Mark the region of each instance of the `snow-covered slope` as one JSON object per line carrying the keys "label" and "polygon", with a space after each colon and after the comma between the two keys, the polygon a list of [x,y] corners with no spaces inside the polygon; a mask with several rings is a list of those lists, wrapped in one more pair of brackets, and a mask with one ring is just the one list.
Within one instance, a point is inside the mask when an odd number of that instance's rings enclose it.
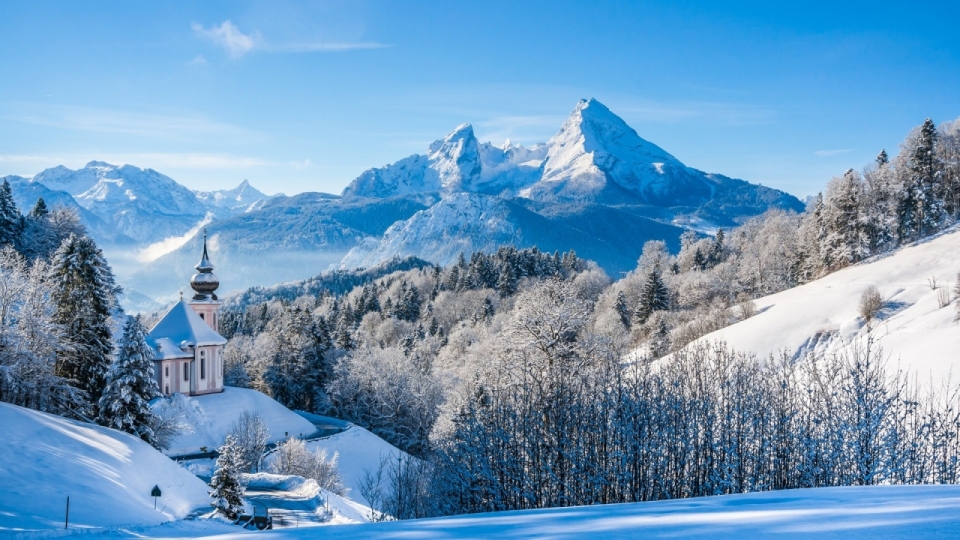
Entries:
{"label": "snow-covered slope", "polygon": [[[870,332],[889,358],[891,368],[899,367],[917,371],[922,383],[932,376],[935,382],[946,380],[952,369],[955,378],[960,370],[960,327],[955,321],[957,299],[951,292],[960,270],[960,229],[956,227],[938,236],[836,272],[811,283],[756,300],[757,315],[704,337],[705,340],[723,340],[734,348],[765,356],[782,350],[795,358],[810,350],[829,351],[866,335],[868,330],[858,313],[859,299],[864,290],[872,285],[878,288],[885,302],[884,307]],[[941,308],[938,301],[939,294],[950,294],[951,304]],[[935,278],[938,289],[930,287]]]}
{"label": "snow-covered slope", "polygon": [[246,411],[260,414],[270,430],[269,442],[276,442],[285,439],[287,435],[297,436],[312,434],[316,429],[314,425],[269,397],[255,390],[229,387],[225,387],[225,392],[193,397],[177,397],[187,401],[187,422],[194,428],[193,432],[178,437],[165,453],[169,455],[183,455],[201,451],[201,446],[213,451],[222,444],[225,436],[239,416]]}
{"label": "snow-covered slope", "polygon": [[[63,530],[66,498],[70,497],[70,528],[111,527],[128,524],[156,524],[184,517],[195,509],[209,507],[210,500],[203,482],[136,437],[100,426],[71,421],[55,416],[0,402],[0,536],[7,536],[18,530]],[[155,510],[151,490],[156,484],[162,491]]]}

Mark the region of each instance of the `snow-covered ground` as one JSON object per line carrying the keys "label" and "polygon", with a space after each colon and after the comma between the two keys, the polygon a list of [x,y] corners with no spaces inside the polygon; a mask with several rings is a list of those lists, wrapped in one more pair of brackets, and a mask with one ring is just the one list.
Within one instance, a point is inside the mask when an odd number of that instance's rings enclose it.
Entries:
{"label": "snow-covered ground", "polygon": [[880,486],[807,489],[653,502],[496,513],[411,521],[277,530],[263,533],[235,532],[224,534],[227,529],[219,523],[204,525],[194,521],[186,521],[155,527],[142,527],[132,531],[105,531],[94,538],[215,538],[219,540],[250,538],[249,534],[264,534],[266,538],[350,538],[355,540],[428,538],[433,540],[480,538],[516,539],[525,538],[573,539],[688,538],[711,539],[748,538],[833,538],[846,540],[888,538],[960,538],[960,486],[929,486]]}
{"label": "snow-covered ground", "polygon": [[[735,349],[754,352],[761,357],[784,350],[794,358],[810,350],[830,350],[866,335],[867,330],[858,313],[859,297],[871,284],[878,288],[885,302],[884,309],[872,326],[872,334],[890,360],[890,366],[916,371],[922,383],[930,379],[938,383],[946,379],[960,359],[960,329],[955,321],[957,299],[951,294],[951,303],[945,307],[939,307],[938,295],[951,292],[960,270],[960,228],[955,228],[936,237],[839,271],[811,283],[756,300],[758,315],[703,337],[713,341],[723,340]],[[934,278],[939,288],[930,287]]]}
{"label": "snow-covered ground", "polygon": [[[330,457],[335,453],[339,453],[338,468],[345,485],[349,490],[344,497],[368,507],[368,501],[360,494],[360,484],[365,475],[366,471],[376,472],[380,464],[381,457],[395,459],[399,456],[407,457],[407,454],[388,443],[366,429],[353,425],[346,430],[328,438],[306,442],[307,446],[312,452],[322,447]],[[264,460],[264,466],[268,467],[272,460],[272,455],[268,455]]]}
{"label": "snow-covered ground", "polygon": [[225,392],[187,398],[189,406],[187,422],[194,428],[193,432],[178,437],[165,453],[169,455],[181,455],[200,452],[202,446],[213,451],[222,444],[225,436],[240,415],[245,411],[260,414],[270,430],[269,442],[276,442],[285,439],[287,435],[293,436],[308,435],[316,430],[315,426],[307,420],[283,406],[271,398],[255,390],[229,387],[225,387]]}
{"label": "snow-covered ground", "polygon": [[[208,488],[203,482],[136,437],[103,427],[82,423],[0,402],[0,538],[19,530],[63,530],[66,498],[70,497],[70,527],[74,529],[97,527],[114,527],[128,524],[151,525],[182,518],[198,508],[209,508]],[[156,484],[163,495],[157,499],[157,510],[150,492]]]}

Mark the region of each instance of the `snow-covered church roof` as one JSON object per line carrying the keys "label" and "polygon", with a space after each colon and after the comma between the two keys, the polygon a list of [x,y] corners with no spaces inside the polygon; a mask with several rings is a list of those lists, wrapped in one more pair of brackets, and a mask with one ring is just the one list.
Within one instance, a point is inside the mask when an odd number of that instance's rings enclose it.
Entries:
{"label": "snow-covered church roof", "polygon": [[147,336],[151,346],[155,348],[160,345],[156,359],[192,357],[193,355],[183,349],[190,346],[223,345],[227,343],[226,339],[214,330],[184,301],[180,299],[161,319],[150,331]]}

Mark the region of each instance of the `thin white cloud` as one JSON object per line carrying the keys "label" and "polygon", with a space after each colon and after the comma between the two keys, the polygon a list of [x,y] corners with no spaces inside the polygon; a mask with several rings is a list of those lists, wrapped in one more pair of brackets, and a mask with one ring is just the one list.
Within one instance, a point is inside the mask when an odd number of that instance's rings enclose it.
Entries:
{"label": "thin white cloud", "polygon": [[212,212],[208,212],[205,217],[192,228],[182,235],[178,236],[172,236],[159,241],[137,251],[134,258],[143,263],[152,261],[183,246],[198,233],[201,229],[212,221],[214,216]]}
{"label": "thin white cloud", "polygon": [[203,141],[212,136],[249,140],[263,138],[259,134],[238,126],[220,122],[198,115],[169,115],[83,107],[29,103],[13,104],[5,119],[24,123],[71,130],[100,133],[117,133],[178,140]]}
{"label": "thin white cloud", "polygon": [[206,39],[223,48],[231,58],[239,58],[256,48],[261,39],[258,32],[249,35],[242,33],[230,20],[226,20],[218,26],[212,26],[208,29],[197,23],[192,23],[191,27],[197,35]]}
{"label": "thin white cloud", "polygon": [[694,120],[699,121],[709,121],[729,125],[753,125],[769,123],[776,116],[776,112],[770,109],[744,104],[716,102],[666,102],[645,100],[631,106],[617,107],[615,113],[641,121],[672,124]]}
{"label": "thin white cloud", "polygon": [[391,45],[374,42],[316,42],[314,43],[299,43],[275,45],[265,45],[263,49],[269,52],[286,53],[334,52],[338,52],[354,50],[374,49],[378,49],[391,47]]}
{"label": "thin white cloud", "polygon": [[814,154],[819,157],[831,157],[848,153],[853,151],[853,149],[835,149],[833,150],[823,150],[815,151]]}
{"label": "thin white cloud", "polygon": [[[191,23],[191,27],[197,35],[224,49],[231,58],[238,59],[250,52],[256,50],[273,53],[302,53],[325,52],[339,52],[357,50],[386,48],[391,45],[374,42],[327,42],[321,41],[290,43],[274,43],[265,41],[257,30],[249,34],[245,34],[228,19],[218,26],[214,25],[207,28],[195,22]],[[202,58],[201,54],[196,58]]]}
{"label": "thin white cloud", "polygon": [[204,65],[208,64],[208,62],[204,56],[203,54],[198,54],[197,56],[193,58],[189,63],[188,61],[188,65]]}

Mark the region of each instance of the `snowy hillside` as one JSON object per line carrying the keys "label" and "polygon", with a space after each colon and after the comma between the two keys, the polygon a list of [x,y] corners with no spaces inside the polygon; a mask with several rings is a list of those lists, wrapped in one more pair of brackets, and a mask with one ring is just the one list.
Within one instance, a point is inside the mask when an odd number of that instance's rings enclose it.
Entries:
{"label": "snowy hillside", "polygon": [[246,411],[257,413],[263,418],[270,431],[269,443],[284,440],[287,435],[293,436],[308,435],[317,430],[313,424],[275,401],[271,398],[255,390],[229,387],[225,387],[224,392],[192,397],[186,397],[178,394],[176,399],[185,399],[187,403],[187,422],[195,428],[193,432],[182,435],[173,441],[171,448],[164,452],[169,455],[180,455],[199,452],[203,446],[213,451],[222,444],[225,436],[239,416]]}
{"label": "snowy hillside", "polygon": [[[890,360],[890,368],[900,367],[917,371],[922,383],[932,376],[934,381],[945,381],[952,370],[957,375],[958,359],[956,351],[960,350],[960,329],[955,321],[957,298],[952,292],[960,266],[960,228],[954,227],[938,236],[844,269],[808,284],[755,300],[757,315],[704,337],[705,340],[725,340],[731,347],[765,356],[783,350],[795,358],[810,350],[828,351],[867,335],[868,328],[858,314],[860,295],[871,285],[878,287],[885,304],[870,332]],[[949,294],[950,304],[941,308],[938,297]],[[938,289],[931,288],[935,279]]]}
{"label": "snowy hillside", "polygon": [[[149,525],[182,518],[197,508],[209,508],[210,501],[205,484],[141,440],[130,435],[102,427],[73,421],[0,402],[0,425],[3,431],[0,452],[0,536],[5,536],[16,530],[63,530],[66,497],[70,496],[70,524],[72,528],[111,527],[128,524]],[[162,493],[155,510],[150,492],[154,485],[159,486]]]}

